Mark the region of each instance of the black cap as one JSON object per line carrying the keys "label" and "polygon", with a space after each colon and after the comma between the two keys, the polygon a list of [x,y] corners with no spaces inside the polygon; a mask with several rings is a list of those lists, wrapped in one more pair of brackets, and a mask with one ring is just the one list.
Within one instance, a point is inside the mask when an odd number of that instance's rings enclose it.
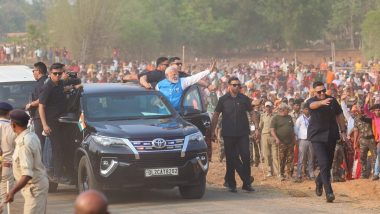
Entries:
{"label": "black cap", "polygon": [[10,117],[11,121],[13,121],[21,125],[27,126],[27,125],[29,121],[30,117],[24,110],[17,109],[10,111]]}
{"label": "black cap", "polygon": [[12,105],[9,104],[5,102],[0,102],[0,109],[5,111],[9,111],[13,110],[13,109]]}
{"label": "black cap", "polygon": [[296,104],[301,105],[303,103],[303,99],[297,99],[293,102]]}

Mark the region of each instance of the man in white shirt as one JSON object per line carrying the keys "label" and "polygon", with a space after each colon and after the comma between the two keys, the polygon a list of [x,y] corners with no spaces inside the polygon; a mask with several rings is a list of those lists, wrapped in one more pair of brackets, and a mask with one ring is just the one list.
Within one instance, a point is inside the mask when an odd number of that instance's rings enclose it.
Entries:
{"label": "man in white shirt", "polygon": [[298,163],[297,166],[297,173],[296,177],[295,182],[301,182],[302,175],[302,171],[304,160],[307,156],[308,157],[307,166],[307,171],[309,179],[313,179],[315,178],[314,171],[313,166],[314,168],[314,158],[312,146],[311,142],[307,139],[307,131],[309,123],[310,115],[309,110],[306,105],[303,105],[303,111],[302,115],[299,116],[295,123],[294,130],[299,143]]}

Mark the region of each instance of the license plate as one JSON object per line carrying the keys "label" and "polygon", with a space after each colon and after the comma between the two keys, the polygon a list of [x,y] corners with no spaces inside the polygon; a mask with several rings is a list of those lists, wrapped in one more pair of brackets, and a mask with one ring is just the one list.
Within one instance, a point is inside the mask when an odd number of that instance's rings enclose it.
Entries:
{"label": "license plate", "polygon": [[145,177],[163,176],[177,176],[178,174],[178,168],[176,167],[172,168],[161,168],[149,169],[145,169]]}

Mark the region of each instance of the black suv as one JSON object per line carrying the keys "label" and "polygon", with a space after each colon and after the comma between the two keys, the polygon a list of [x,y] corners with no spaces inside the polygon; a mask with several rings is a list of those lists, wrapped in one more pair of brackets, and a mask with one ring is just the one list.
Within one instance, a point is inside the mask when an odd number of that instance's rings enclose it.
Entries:
{"label": "black suv", "polygon": [[[172,188],[178,186],[183,198],[201,198],[205,191],[206,176],[209,164],[208,153],[208,147],[204,139],[205,134],[210,124],[210,119],[205,109],[198,86],[189,87],[184,93],[181,103],[181,110],[178,114],[161,93],[156,91],[146,90],[138,85],[118,84],[85,84],[82,92],[72,95],[78,108],[72,107],[71,113],[59,118],[64,127],[64,131],[67,135],[65,150],[65,162],[64,167],[65,173],[75,181],[80,192],[91,188],[103,191],[130,188]],[[58,185],[57,183],[50,183],[50,192],[56,191]]]}

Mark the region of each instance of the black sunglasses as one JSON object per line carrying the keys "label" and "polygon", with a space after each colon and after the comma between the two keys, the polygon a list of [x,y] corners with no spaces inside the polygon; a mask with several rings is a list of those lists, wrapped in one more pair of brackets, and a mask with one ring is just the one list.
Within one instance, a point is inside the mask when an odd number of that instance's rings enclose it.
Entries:
{"label": "black sunglasses", "polygon": [[324,90],[316,91],[317,94],[321,94],[322,92],[325,93],[326,93],[326,89],[322,89]]}
{"label": "black sunglasses", "polygon": [[230,84],[234,87],[241,87],[241,84]]}
{"label": "black sunglasses", "polygon": [[62,72],[53,72],[52,74],[56,76],[60,76],[64,73]]}

